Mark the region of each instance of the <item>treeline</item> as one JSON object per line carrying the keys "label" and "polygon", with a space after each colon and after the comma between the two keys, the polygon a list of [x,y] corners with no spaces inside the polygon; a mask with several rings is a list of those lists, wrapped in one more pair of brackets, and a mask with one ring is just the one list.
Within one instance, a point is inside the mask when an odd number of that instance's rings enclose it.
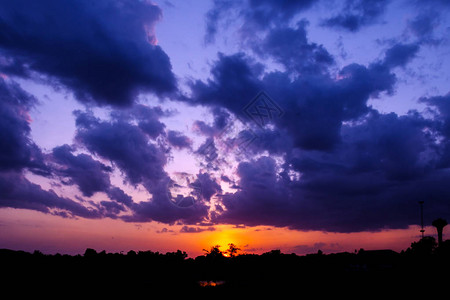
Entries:
{"label": "treeline", "polygon": [[73,293],[90,293],[94,292],[102,294],[129,293],[140,293],[154,289],[195,291],[215,290],[301,288],[306,290],[319,289],[324,286],[338,292],[358,287],[375,288],[407,288],[406,283],[410,286],[427,283],[434,286],[442,280],[447,280],[450,264],[450,240],[445,241],[438,247],[434,238],[427,237],[413,244],[407,249],[399,253],[389,250],[366,251],[362,249],[353,253],[345,253],[324,254],[320,251],[307,255],[285,254],[278,250],[274,250],[261,254],[240,254],[240,249],[231,244],[229,250],[222,253],[216,245],[205,251],[205,255],[190,259],[184,251],[162,253],[149,251],[118,253],[97,252],[93,249],[87,249],[83,255],[47,255],[37,251],[31,253],[22,251],[0,250],[0,260],[4,286],[22,285],[37,291],[69,291]]}

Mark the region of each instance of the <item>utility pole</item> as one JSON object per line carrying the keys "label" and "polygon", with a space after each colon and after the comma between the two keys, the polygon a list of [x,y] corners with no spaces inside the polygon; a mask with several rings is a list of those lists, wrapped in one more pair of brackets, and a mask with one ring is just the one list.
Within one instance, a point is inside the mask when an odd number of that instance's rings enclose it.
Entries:
{"label": "utility pole", "polygon": [[424,201],[419,201],[420,207],[421,224],[421,229],[420,231],[422,236],[422,240],[424,237],[424,230],[425,232],[424,228],[423,215],[423,207]]}

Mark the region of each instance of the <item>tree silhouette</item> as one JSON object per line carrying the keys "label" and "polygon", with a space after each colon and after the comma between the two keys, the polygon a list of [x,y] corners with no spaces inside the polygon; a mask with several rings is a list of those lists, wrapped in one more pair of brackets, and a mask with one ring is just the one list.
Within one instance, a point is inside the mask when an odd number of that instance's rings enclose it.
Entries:
{"label": "tree silhouette", "polygon": [[[52,289],[61,288],[61,293],[68,290],[81,292],[80,296],[92,293],[92,289],[101,296],[108,292],[114,295],[119,291],[127,294],[131,291],[137,292],[136,298],[151,289],[160,289],[165,292],[175,287],[185,292],[190,289],[195,292],[205,288],[210,293],[229,291],[240,291],[242,287],[265,292],[267,287],[282,291],[291,288],[298,292],[299,283],[314,292],[327,286],[336,299],[336,291],[343,287],[343,295],[348,295],[347,287],[349,283],[367,290],[384,286],[383,295],[391,291],[393,286],[399,288],[402,293],[413,286],[437,284],[446,284],[447,277],[440,275],[450,269],[450,240],[444,241],[441,247],[437,248],[436,238],[427,236],[411,244],[405,252],[399,253],[376,250],[361,250],[357,253],[349,252],[327,254],[319,252],[310,255],[284,254],[279,250],[274,250],[261,254],[236,254],[238,248],[233,244],[228,244],[229,248],[226,252],[236,257],[228,259],[224,257],[219,245],[212,246],[201,255],[193,259],[187,257],[187,253],[180,250],[164,253],[149,251],[115,253],[97,252],[93,249],[86,249],[85,255],[42,254],[39,250],[32,253],[4,249],[0,249],[0,264],[6,276],[2,281],[2,285],[33,287],[49,285]],[[42,268],[49,272],[42,277]],[[79,284],[81,278],[87,284]]]}
{"label": "tree silhouette", "polygon": [[89,248],[88,247],[85,251],[84,256],[85,257],[89,258],[90,257],[95,257],[97,254],[96,250]]}
{"label": "tree silhouette", "polygon": [[229,257],[234,257],[237,253],[237,252],[241,250],[241,249],[236,246],[235,244],[231,243],[228,244],[229,247],[227,251],[226,252],[231,256]]}
{"label": "tree silhouette", "polygon": [[436,241],[434,237],[429,236],[425,236],[417,242],[413,242],[408,250],[412,253],[416,255],[422,255],[420,256],[427,255],[431,255],[434,251],[436,247]]}
{"label": "tree silhouette", "polygon": [[212,258],[219,257],[223,257],[223,253],[220,249],[220,245],[215,245],[210,248],[210,250],[203,249],[204,252],[206,252],[206,256]]}
{"label": "tree silhouette", "polygon": [[443,240],[442,233],[443,235],[443,228],[448,224],[446,220],[441,218],[437,218],[439,219],[435,219],[432,223],[433,226],[436,227],[438,235],[438,245],[441,246],[442,246]]}

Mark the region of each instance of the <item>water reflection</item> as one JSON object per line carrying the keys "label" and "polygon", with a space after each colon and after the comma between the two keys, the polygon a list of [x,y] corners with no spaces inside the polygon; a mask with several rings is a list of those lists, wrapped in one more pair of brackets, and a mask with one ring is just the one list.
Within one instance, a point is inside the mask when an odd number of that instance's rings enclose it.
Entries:
{"label": "water reflection", "polygon": [[200,281],[198,282],[201,287],[213,287],[222,285],[226,282],[224,281]]}

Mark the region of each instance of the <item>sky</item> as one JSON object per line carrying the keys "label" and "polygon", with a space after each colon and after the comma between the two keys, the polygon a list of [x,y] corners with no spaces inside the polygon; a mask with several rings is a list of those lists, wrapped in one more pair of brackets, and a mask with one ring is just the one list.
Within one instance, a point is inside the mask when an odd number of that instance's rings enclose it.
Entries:
{"label": "sky", "polygon": [[82,254],[87,247],[112,252],[147,250],[166,252],[180,249],[195,257],[213,245],[237,244],[242,253],[262,253],[275,249],[301,255],[319,251],[331,253],[364,249],[404,250],[420,237],[420,201],[423,201],[425,235],[437,236],[430,222],[439,217],[450,220],[450,2],[445,0],[343,0],[217,0],[213,1],[81,0],[20,0],[0,2],[0,248],[51,253]]}

